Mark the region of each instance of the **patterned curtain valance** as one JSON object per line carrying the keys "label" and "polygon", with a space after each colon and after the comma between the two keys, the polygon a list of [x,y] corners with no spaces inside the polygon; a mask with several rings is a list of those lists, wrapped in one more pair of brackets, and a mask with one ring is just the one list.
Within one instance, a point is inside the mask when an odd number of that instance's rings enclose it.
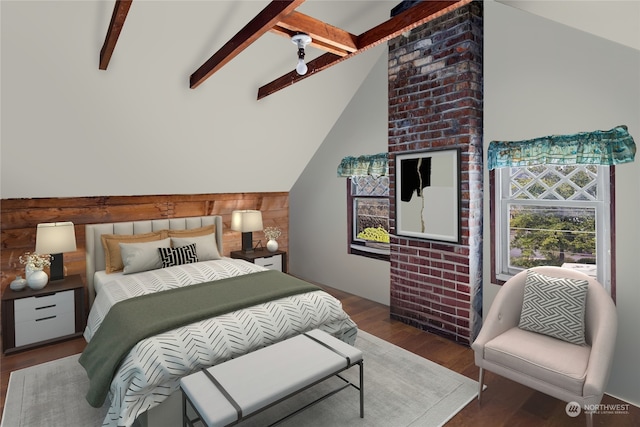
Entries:
{"label": "patterned curtain valance", "polygon": [[554,135],[528,140],[511,142],[505,141],[492,141],[489,146],[488,155],[488,164],[489,170],[502,167],[525,166],[540,164],[583,164],[612,165],[634,161],[636,149],[635,142],[628,132],[626,126],[622,125],[607,131],[584,132],[571,135]]}
{"label": "patterned curtain valance", "polygon": [[371,175],[375,177],[380,176],[388,175],[388,153],[378,153],[380,154],[368,155],[363,155],[356,157],[348,156],[343,158],[337,170],[337,175],[341,177],[362,176]]}

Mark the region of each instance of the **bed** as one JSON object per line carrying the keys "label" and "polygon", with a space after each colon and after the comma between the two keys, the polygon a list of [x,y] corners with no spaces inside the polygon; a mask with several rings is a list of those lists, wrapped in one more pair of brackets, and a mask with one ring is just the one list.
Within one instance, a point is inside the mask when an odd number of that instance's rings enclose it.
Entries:
{"label": "bed", "polygon": [[[271,271],[246,261],[223,256],[221,216],[194,217],[86,225],[86,266],[90,311],[84,336],[88,344],[81,357],[81,362],[89,374],[93,388],[96,376],[90,366],[113,364],[113,375],[103,389],[108,407],[103,426],[132,426],[138,420],[144,420],[148,412],[178,393],[179,379],[204,367],[217,364],[309,330],[319,328],[352,345],[357,335],[357,326],[342,309],[341,303],[329,294],[309,284],[302,284],[302,290],[280,294],[255,295],[268,287],[269,280],[277,287],[288,286],[289,281],[301,281],[283,273]],[[129,325],[139,324],[151,329],[161,324],[171,311],[187,316],[210,307],[206,299],[226,286],[230,295],[210,297],[216,301],[228,298],[231,308],[199,314],[200,318],[140,339],[129,349],[118,359],[116,350],[111,351],[135,329]],[[233,292],[246,287],[251,304],[237,308],[232,298],[242,299]],[[86,398],[94,406],[99,406],[99,391],[92,395],[91,389]],[[195,301],[187,302],[186,294],[200,292]],[[124,316],[120,309],[130,305],[131,318]],[[156,320],[148,320],[155,310],[161,314]],[[157,262],[157,252],[161,252],[161,264]]]}

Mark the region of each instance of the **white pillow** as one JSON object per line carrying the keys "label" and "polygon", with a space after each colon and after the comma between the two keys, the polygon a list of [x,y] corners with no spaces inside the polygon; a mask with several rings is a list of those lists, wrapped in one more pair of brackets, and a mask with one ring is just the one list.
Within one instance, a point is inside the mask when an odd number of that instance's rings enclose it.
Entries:
{"label": "white pillow", "polygon": [[167,248],[171,248],[171,239],[167,238],[161,240],[138,243],[119,243],[121,255],[124,267],[123,273],[126,274],[162,268],[162,260],[158,248],[162,247]]}
{"label": "white pillow", "polygon": [[217,246],[215,238],[215,232],[210,234],[201,236],[179,238],[175,237],[171,237],[172,245],[175,248],[189,245],[195,242],[196,246],[196,253],[199,261],[216,260],[221,258]]}

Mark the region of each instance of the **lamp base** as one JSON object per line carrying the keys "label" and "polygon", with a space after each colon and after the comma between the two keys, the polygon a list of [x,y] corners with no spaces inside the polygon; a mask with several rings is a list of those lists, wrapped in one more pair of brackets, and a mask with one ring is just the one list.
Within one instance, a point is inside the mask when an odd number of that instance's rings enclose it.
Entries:
{"label": "lamp base", "polygon": [[254,252],[253,245],[252,232],[243,232],[242,235],[242,252],[246,253],[250,253]]}
{"label": "lamp base", "polygon": [[51,281],[60,280],[64,279],[64,274],[63,253],[57,254],[51,254],[52,257],[50,267],[50,276],[49,280]]}

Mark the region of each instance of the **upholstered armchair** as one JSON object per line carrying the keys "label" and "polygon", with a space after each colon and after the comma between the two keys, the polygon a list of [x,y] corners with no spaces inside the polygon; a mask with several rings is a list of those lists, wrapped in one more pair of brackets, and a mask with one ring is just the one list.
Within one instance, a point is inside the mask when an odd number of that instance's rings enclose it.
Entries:
{"label": "upholstered armchair", "polygon": [[[609,377],[614,351],[617,328],[617,319],[615,306],[610,296],[599,282],[581,272],[565,268],[546,266],[524,271],[509,279],[498,292],[476,340],[472,345],[476,364],[480,369],[478,398],[480,402],[485,369],[566,402],[577,402],[583,410],[600,403]],[[593,410],[585,410],[587,426],[591,427]],[[584,343],[580,342],[584,333]]]}

